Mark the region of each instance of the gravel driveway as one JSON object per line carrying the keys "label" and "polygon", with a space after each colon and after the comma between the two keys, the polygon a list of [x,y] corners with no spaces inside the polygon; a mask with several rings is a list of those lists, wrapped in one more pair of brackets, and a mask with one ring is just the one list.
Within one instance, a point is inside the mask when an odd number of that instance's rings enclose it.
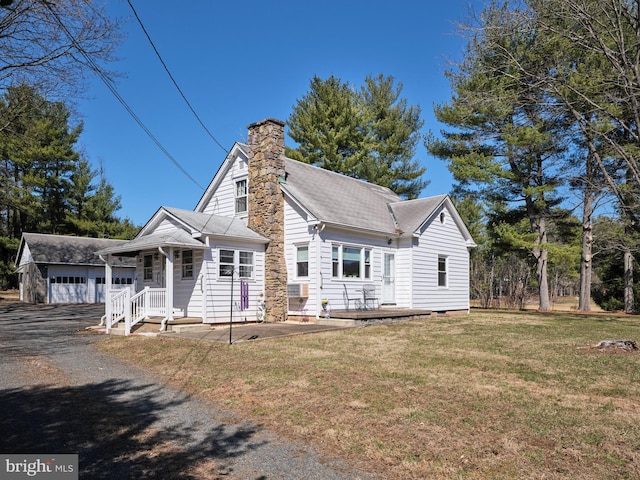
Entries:
{"label": "gravel driveway", "polygon": [[85,327],[96,325],[103,311],[103,305],[34,305],[12,303],[0,305],[0,430],[0,453],[79,453],[80,478],[137,479],[155,478],[210,479],[362,479],[370,478],[339,461],[324,458],[305,446],[280,438],[256,425],[235,418],[212,405],[163,384],[146,372],[97,351],[92,345],[100,336],[85,333]]}

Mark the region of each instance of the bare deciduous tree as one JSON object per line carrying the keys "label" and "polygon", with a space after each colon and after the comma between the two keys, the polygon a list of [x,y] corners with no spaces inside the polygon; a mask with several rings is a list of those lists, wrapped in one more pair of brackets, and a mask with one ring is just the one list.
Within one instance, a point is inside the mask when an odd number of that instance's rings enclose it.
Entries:
{"label": "bare deciduous tree", "polygon": [[0,86],[3,90],[9,85],[28,84],[34,86],[42,93],[68,96],[82,91],[88,72],[97,68],[103,69],[106,64],[114,59],[114,53],[121,40],[120,22],[108,16],[102,4],[89,0],[59,0],[55,2],[44,0],[15,0],[11,2],[4,1],[0,9]]}

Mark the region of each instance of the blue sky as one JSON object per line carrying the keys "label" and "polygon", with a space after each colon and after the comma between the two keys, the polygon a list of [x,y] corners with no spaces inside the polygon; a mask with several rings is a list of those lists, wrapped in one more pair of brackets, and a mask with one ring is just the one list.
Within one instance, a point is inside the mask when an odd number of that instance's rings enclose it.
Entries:
{"label": "blue sky", "polygon": [[[295,102],[308,92],[310,79],[315,75],[325,78],[331,75],[360,86],[367,75],[388,74],[404,85],[402,95],[411,104],[420,105],[425,123],[422,133],[442,129],[433,117],[433,104],[446,101],[452,96],[444,74],[448,59],[460,59],[465,42],[455,34],[454,22],[466,19],[469,0],[438,2],[414,0],[326,0],[322,2],[237,0],[194,0],[190,2],[131,0],[170,71],[208,129],[227,150],[237,141],[246,141],[246,126],[269,116],[286,121]],[[129,217],[134,223],[142,226],[161,205],[193,209],[204,192],[175,166],[150,139],[97,77],[78,109],[84,123],[80,146],[95,168],[101,163],[106,175],[123,202],[120,217]],[[110,0],[108,8],[111,15],[130,18],[125,27],[126,38],[118,52],[120,60],[110,67],[126,75],[115,83],[119,93],[182,167],[205,188],[225,158],[225,152],[207,135],[177,92],[124,0]],[[416,157],[427,167],[425,178],[431,181],[421,197],[450,192],[452,179],[443,161],[429,157],[421,143]],[[294,145],[288,135],[284,142]]]}

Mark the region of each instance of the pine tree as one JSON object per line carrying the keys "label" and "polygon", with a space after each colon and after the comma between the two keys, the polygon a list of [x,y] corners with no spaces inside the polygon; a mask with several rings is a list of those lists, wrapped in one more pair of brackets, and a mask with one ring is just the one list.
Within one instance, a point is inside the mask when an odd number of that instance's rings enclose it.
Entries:
{"label": "pine tree", "polygon": [[49,102],[32,87],[23,85],[9,88],[0,100],[0,286],[7,285],[10,275],[15,269],[13,263],[21,234],[25,232],[83,235],[118,238],[132,238],[135,234],[135,228],[128,219],[121,220],[114,215],[120,207],[120,198],[116,196],[113,188],[101,173],[98,185],[93,185],[97,172],[92,171],[87,161],[81,158],[76,146],[82,128],[82,124],[70,125],[70,111],[62,102]]}
{"label": "pine tree", "polygon": [[402,83],[395,86],[393,77],[380,74],[376,77],[368,76],[360,92],[359,101],[366,133],[364,142],[366,153],[361,170],[361,177],[378,184],[386,186],[398,194],[406,198],[416,198],[428,183],[420,178],[426,171],[415,158],[417,146],[421,138],[420,131],[424,122],[420,119],[421,109],[414,105],[408,106],[406,99],[400,97],[402,90]]}
{"label": "pine tree", "polygon": [[[548,74],[548,45],[543,38],[539,38],[529,23],[511,12],[507,6],[501,4],[488,7],[483,13],[483,25],[470,45],[463,61],[455,70],[448,72],[454,94],[450,102],[436,107],[435,112],[437,119],[455,129],[444,133],[444,140],[429,139],[427,146],[431,153],[450,162],[449,167],[460,188],[477,192],[486,201],[512,206],[511,210],[496,219],[502,222],[503,239],[509,239],[515,248],[526,248],[534,259],[539,293],[539,309],[550,310],[547,267],[549,259],[548,223],[553,219],[553,209],[561,200],[557,191],[560,181],[558,168],[564,152],[562,144],[562,119],[548,113],[545,90],[536,88],[539,78]],[[519,223],[525,217],[530,225],[525,233]],[[525,69],[530,75],[521,75],[521,69]]]}
{"label": "pine tree", "polygon": [[402,84],[395,86],[393,77],[367,77],[364,84],[359,91],[332,75],[325,81],[316,76],[311,80],[309,92],[297,102],[288,120],[289,135],[299,146],[295,149],[287,148],[287,155],[292,158],[389,188],[405,198],[416,198],[428,183],[421,178],[426,169],[414,158],[420,137],[419,131],[423,124],[418,106],[408,106],[406,99],[401,99]]}

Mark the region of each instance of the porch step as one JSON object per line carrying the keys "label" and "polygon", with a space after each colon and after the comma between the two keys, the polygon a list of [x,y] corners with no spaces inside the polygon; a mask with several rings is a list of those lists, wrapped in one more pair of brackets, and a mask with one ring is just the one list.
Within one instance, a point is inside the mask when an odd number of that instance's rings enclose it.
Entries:
{"label": "porch step", "polygon": [[123,336],[125,335],[125,331],[124,324],[123,322],[119,322],[119,323],[110,328],[109,333],[111,335]]}
{"label": "porch step", "polygon": [[200,323],[198,324],[168,324],[168,331],[178,334],[183,333],[190,333],[207,332],[214,329],[213,325]]}

